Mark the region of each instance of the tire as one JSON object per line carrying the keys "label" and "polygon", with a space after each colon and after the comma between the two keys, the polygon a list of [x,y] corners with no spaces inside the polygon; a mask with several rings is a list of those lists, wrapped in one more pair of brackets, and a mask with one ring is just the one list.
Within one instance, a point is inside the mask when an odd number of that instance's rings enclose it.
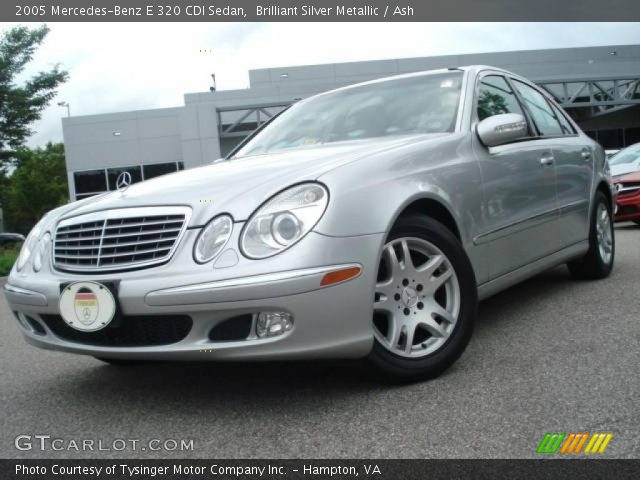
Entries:
{"label": "tire", "polygon": [[[369,365],[386,380],[397,382],[408,382],[435,378],[455,362],[464,351],[471,337],[477,313],[477,290],[474,271],[468,258],[458,239],[443,224],[433,219],[416,214],[400,217],[387,239],[380,261],[374,301],[374,345],[367,359]],[[407,265],[405,257],[407,250],[412,261]],[[395,268],[391,251],[395,252]]]}
{"label": "tire", "polygon": [[108,358],[100,357],[93,357],[99,360],[112,366],[122,367],[126,367],[139,365],[143,363],[142,361],[131,360],[123,359]]}
{"label": "tire", "polygon": [[[567,264],[570,272],[573,277],[577,279],[587,279],[592,280],[605,278],[609,276],[612,270],[615,256],[615,231],[613,227],[613,218],[611,214],[611,206],[606,196],[601,192],[597,192],[592,210],[590,222],[589,241],[589,249],[583,257],[572,261]],[[606,212],[606,220],[602,220],[603,212]]]}

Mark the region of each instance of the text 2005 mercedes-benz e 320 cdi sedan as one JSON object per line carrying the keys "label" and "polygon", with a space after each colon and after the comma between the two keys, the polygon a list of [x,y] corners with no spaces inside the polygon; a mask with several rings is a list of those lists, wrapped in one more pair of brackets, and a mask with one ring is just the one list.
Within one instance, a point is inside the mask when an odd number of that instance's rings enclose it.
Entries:
{"label": "text 2005 mercedes-benz e 320 cdi sedan", "polygon": [[614,261],[611,184],[603,150],[577,127],[543,90],[523,78],[498,69],[477,66],[404,75],[343,88],[300,101],[249,138],[225,160],[130,186],[118,191],[66,205],[47,214],[31,232],[5,287],[7,298],[27,341],[40,347],[94,356],[113,363],[135,360],[252,360],[366,357],[372,367],[397,380],[435,377],[461,355],[473,331],[477,301],[552,266],[565,263],[576,278],[606,278]]}

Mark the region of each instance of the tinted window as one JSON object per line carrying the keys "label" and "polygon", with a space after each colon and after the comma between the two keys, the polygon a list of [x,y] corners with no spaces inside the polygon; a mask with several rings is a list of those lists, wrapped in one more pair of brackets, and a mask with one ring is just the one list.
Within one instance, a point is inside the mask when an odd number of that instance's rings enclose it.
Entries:
{"label": "tinted window", "polygon": [[597,141],[597,131],[584,131],[585,134],[595,141]]}
{"label": "tinted window", "polygon": [[574,129],[565,116],[555,105],[551,104],[552,109],[560,123],[563,133],[568,135],[572,135],[576,133]]}
{"label": "tinted window", "polygon": [[104,170],[90,170],[92,171],[75,172],[74,175],[75,190],[77,194],[103,192],[107,190],[107,184]]}
{"label": "tinted window", "polygon": [[633,128],[629,128],[625,129],[625,144],[628,146],[632,145],[636,143],[640,142],[640,127],[635,127]]}
{"label": "tinted window", "polygon": [[116,182],[119,175],[123,172],[130,172],[131,176],[132,183],[136,183],[142,181],[141,171],[141,167],[137,166],[133,167],[125,167],[111,168],[107,170],[109,187],[110,190],[116,190]]}
{"label": "tinted window", "polygon": [[598,140],[601,145],[606,149],[619,149],[624,147],[623,132],[624,131],[620,128],[616,129],[598,130]]}
{"label": "tinted window", "polygon": [[99,193],[94,193],[90,194],[82,194],[76,195],[76,200],[81,200],[85,198],[92,197],[96,195],[99,195]]}
{"label": "tinted window", "polygon": [[143,166],[143,171],[145,180],[177,171],[177,167],[176,163],[172,162],[173,163],[166,163],[146,165]]}
{"label": "tinted window", "polygon": [[271,122],[237,152],[236,156],[247,156],[330,143],[391,136],[451,132],[455,129],[462,81],[462,72],[448,72],[439,74],[421,75],[370,83],[323,94],[295,104]]}
{"label": "tinted window", "polygon": [[524,115],[517,98],[503,76],[485,76],[480,82],[478,94],[477,110],[479,121],[495,115],[509,113],[515,113]]}
{"label": "tinted window", "polygon": [[561,126],[550,107],[550,105],[542,94],[533,88],[514,79],[514,83],[517,89],[522,96],[526,106],[534,121],[541,135],[546,136],[561,135],[563,132]]}

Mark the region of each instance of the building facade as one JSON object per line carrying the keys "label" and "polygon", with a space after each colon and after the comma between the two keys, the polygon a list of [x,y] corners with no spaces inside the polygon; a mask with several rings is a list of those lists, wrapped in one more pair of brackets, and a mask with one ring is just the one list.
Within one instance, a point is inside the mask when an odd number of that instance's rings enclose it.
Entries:
{"label": "building facade", "polygon": [[403,73],[476,64],[496,66],[523,75],[549,91],[586,132],[608,149],[617,149],[640,141],[640,45],[616,45],[612,46],[473,54],[260,69],[249,71],[250,87],[246,89],[184,94],[184,106],[177,107],[63,118],[63,129],[70,194],[70,199],[78,199],[115,189],[115,180],[121,172],[128,171],[135,182],[174,171],[206,164],[226,154],[253,130],[283,108],[300,99],[341,86]]}

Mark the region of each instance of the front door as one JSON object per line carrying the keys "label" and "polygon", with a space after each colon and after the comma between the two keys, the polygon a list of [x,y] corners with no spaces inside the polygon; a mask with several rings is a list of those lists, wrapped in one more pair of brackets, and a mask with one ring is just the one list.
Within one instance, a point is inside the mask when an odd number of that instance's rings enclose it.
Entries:
{"label": "front door", "polygon": [[[487,148],[474,136],[474,148],[482,173],[484,193],[484,219],[482,231],[473,241],[478,245],[486,244],[489,257],[489,273],[491,280],[558,251],[563,243],[557,234],[559,216],[556,189],[556,170],[554,154],[552,148],[552,140],[538,137],[534,126],[530,125],[531,138],[510,144]],[[518,97],[502,75],[488,74],[480,78],[476,91],[478,120],[501,113],[519,113],[528,119]]]}

